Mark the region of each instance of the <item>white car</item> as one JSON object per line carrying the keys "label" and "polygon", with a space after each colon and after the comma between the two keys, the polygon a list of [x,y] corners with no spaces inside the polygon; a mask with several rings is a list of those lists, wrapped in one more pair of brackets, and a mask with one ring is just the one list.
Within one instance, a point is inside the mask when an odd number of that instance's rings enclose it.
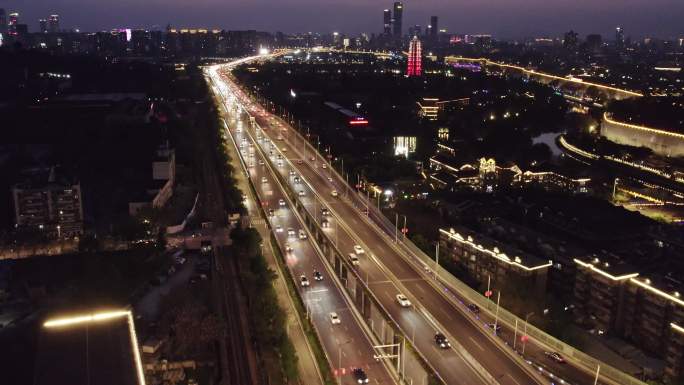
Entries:
{"label": "white car", "polygon": [[279,206],[283,207],[287,205],[286,204],[284,200],[283,199],[279,199]]}
{"label": "white car", "polygon": [[294,170],[290,170],[289,173],[290,176],[295,176],[296,174]]}
{"label": "white car", "polygon": [[327,169],[327,165],[324,163],[323,162],[322,167],[323,169]]}
{"label": "white car", "polygon": [[290,228],[288,228],[288,236],[291,237],[295,237],[296,233],[295,233],[294,229]]}
{"label": "white car", "polygon": [[401,307],[410,307],[411,305],[411,303],[406,296],[400,293],[401,294],[397,294],[396,297],[397,301]]}
{"label": "white car", "polygon": [[337,190],[332,190],[331,194],[333,198],[334,197],[338,197],[338,193]]}
{"label": "white car", "polygon": [[363,248],[359,245],[354,245],[354,251],[357,255],[364,254],[365,252]]}
{"label": "white car", "polygon": [[286,253],[290,253],[294,250],[293,249],[289,243],[285,243],[285,249]]}
{"label": "white car", "polygon": [[283,232],[283,229],[281,225],[277,225],[275,229],[276,232]]}
{"label": "white car", "polygon": [[301,275],[300,279],[300,283],[302,287],[306,287],[310,286],[310,283],[308,279],[305,275]]}
{"label": "white car", "polygon": [[334,325],[342,323],[337,313],[335,312],[331,312],[329,315],[331,322]]}
{"label": "white car", "polygon": [[361,263],[360,262],[356,254],[352,253],[348,253],[350,254],[348,255],[352,264],[352,265],[357,266]]}
{"label": "white car", "polygon": [[299,238],[300,240],[304,240],[307,239],[307,235],[305,231],[301,229],[300,229],[298,233]]}
{"label": "white car", "polygon": [[263,183],[261,184],[265,184],[269,182],[268,181],[266,177],[262,177],[261,182]]}
{"label": "white car", "polygon": [[298,193],[299,196],[301,197],[305,196],[305,194],[304,190],[300,190]]}

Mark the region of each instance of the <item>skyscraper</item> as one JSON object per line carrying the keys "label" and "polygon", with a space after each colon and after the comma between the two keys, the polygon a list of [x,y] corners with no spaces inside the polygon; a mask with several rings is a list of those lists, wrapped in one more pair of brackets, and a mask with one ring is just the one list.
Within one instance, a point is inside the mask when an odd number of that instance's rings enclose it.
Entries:
{"label": "skyscraper", "polygon": [[403,6],[402,2],[394,2],[394,15],[392,25],[393,23],[393,35],[396,37],[401,37],[402,33]]}
{"label": "skyscraper", "polygon": [[625,40],[624,35],[624,29],[618,26],[616,29],[616,35],[615,42],[616,48],[621,49],[624,47]]}
{"label": "skyscraper", "polygon": [[383,12],[383,17],[384,27],[383,32],[386,36],[391,34],[391,30],[392,20],[391,10],[387,9],[386,8]]}
{"label": "skyscraper", "polygon": [[17,26],[19,19],[19,13],[15,12],[9,14],[8,22],[7,24],[8,34],[11,35],[17,35]]}
{"label": "skyscraper", "polygon": [[436,16],[431,16],[430,21],[429,27],[428,28],[430,37],[434,40],[436,40],[437,35],[438,31],[438,17]]}
{"label": "skyscraper", "polygon": [[407,76],[422,76],[421,47],[421,42],[416,35],[414,36],[410,43],[408,53],[408,57]]}
{"label": "skyscraper", "polygon": [[49,16],[48,21],[48,31],[51,33],[55,33],[59,32],[59,15],[54,14]]}
{"label": "skyscraper", "polygon": [[0,8],[0,34],[6,34],[7,30],[7,19],[5,11],[3,8]]}
{"label": "skyscraper", "polygon": [[41,33],[47,33],[48,31],[48,24],[46,19],[39,19],[39,29]]}

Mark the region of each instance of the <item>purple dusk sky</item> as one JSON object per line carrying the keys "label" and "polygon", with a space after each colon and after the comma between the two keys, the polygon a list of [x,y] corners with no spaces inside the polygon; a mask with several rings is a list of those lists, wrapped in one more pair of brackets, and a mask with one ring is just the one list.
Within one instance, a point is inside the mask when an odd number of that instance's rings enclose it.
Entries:
{"label": "purple dusk sky", "polygon": [[[62,28],[78,27],[86,31],[103,30],[119,27],[164,28],[168,22],[177,27],[200,27],[292,32],[326,32],[337,31],[349,33],[367,32],[376,33],[382,30],[382,9],[392,7],[393,1],[383,0],[134,0],[0,0],[0,6],[7,11],[20,11],[21,22],[29,24],[30,30],[36,31],[39,19],[53,13],[60,14]],[[572,28],[581,34],[599,33],[612,40],[615,26],[621,25],[629,36],[638,37],[646,36],[675,37],[684,36],[684,0],[413,0],[406,0],[404,4],[404,30],[415,24],[426,25],[431,14],[439,16],[440,28],[445,28],[452,33],[490,33],[499,38],[515,38],[541,36],[557,36]]]}

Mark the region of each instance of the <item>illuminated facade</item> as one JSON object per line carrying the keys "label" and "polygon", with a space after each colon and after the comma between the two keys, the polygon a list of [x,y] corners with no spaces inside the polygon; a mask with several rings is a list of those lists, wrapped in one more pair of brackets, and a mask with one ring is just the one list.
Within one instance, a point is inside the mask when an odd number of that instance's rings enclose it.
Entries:
{"label": "illuminated facade", "polygon": [[410,154],[414,153],[416,148],[416,137],[412,136],[409,137],[405,136],[402,136],[393,138],[394,148],[394,156],[403,156],[408,158]]}
{"label": "illuminated facade", "polygon": [[419,109],[418,113],[420,117],[427,119],[432,121],[437,120],[439,111],[439,98],[423,98],[422,101],[417,102]]}
{"label": "illuminated facade", "polygon": [[9,14],[8,23],[8,34],[16,36],[18,34],[17,30],[17,26],[19,21],[19,13],[14,12]]}
{"label": "illuminated facade", "polygon": [[609,140],[620,144],[638,147],[646,147],[661,155],[671,157],[684,156],[684,134],[677,132],[647,127],[645,126],[625,123],[614,120],[608,113],[604,113],[603,120],[601,124],[601,135]]}
{"label": "illuminated facade", "polygon": [[417,36],[414,36],[410,43],[408,54],[407,76],[422,76],[422,65],[421,58],[422,52],[421,43]]}
{"label": "illuminated facade", "polygon": [[384,35],[389,35],[391,34],[392,20],[391,10],[387,9],[386,8],[383,12],[383,31]]}
{"label": "illuminated facade", "polygon": [[403,11],[403,4],[400,2],[394,2],[394,16],[392,20],[393,32],[394,37],[401,37],[402,33]]}
{"label": "illuminated facade", "polygon": [[600,334],[616,335],[627,340],[649,353],[665,360],[664,379],[665,383],[674,383],[682,377],[684,365],[684,300],[678,290],[682,283],[669,276],[653,279],[642,277],[637,269],[612,256],[603,256],[583,259],[576,258],[577,271],[575,281],[575,315],[580,323],[593,328]]}
{"label": "illuminated facade", "polygon": [[49,16],[48,21],[48,32],[51,33],[55,33],[59,32],[59,15],[54,14]]}
{"label": "illuminated facade", "polygon": [[448,258],[466,269],[472,277],[481,283],[485,283],[491,278],[492,282],[502,283],[511,280],[531,286],[537,295],[542,296],[546,290],[548,269],[552,265],[551,261],[543,259],[501,243],[487,236],[459,227],[460,228],[439,229],[439,238],[440,254],[442,258]]}

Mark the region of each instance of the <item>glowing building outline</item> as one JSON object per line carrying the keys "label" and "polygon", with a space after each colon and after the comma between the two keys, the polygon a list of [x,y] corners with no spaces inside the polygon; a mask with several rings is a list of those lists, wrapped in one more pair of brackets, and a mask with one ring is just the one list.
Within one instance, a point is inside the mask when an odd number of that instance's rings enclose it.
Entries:
{"label": "glowing building outline", "polygon": [[422,76],[422,61],[421,63],[422,47],[421,42],[416,35],[414,36],[410,43],[408,54],[407,76]]}

